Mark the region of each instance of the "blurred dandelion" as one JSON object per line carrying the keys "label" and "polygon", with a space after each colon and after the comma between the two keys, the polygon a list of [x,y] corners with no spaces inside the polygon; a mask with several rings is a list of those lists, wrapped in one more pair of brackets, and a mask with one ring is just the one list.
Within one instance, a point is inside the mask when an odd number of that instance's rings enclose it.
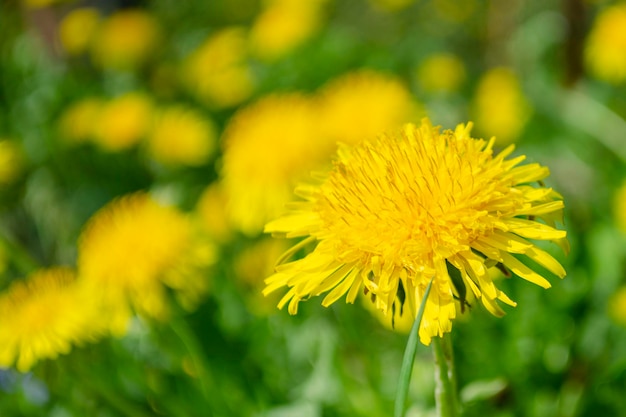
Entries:
{"label": "blurred dandelion", "polygon": [[22,372],[28,371],[36,362],[45,359],[53,359],[62,354],[67,354],[74,345],[79,345],[97,336],[98,320],[91,300],[86,300],[76,283],[74,270],[64,267],[54,267],[37,271],[25,280],[15,281],[0,297],[0,313],[2,317],[0,324],[0,366],[7,367],[15,365]]}
{"label": "blurred dandelion", "polygon": [[465,80],[466,74],[464,63],[460,58],[452,54],[446,53],[440,53],[431,55],[422,61],[418,69],[417,76],[418,83],[421,89],[428,93],[448,93],[457,91]]}
{"label": "blurred dandelion", "polygon": [[372,139],[378,134],[387,130],[397,128],[406,123],[419,120],[424,115],[424,111],[411,95],[407,88],[400,79],[393,75],[381,73],[370,70],[360,70],[337,78],[331,81],[319,92],[320,108],[322,112],[321,121],[325,135],[333,142],[339,141],[350,144],[355,144],[364,139]]}
{"label": "blurred dandelion", "polygon": [[219,182],[214,182],[204,189],[198,200],[194,211],[197,222],[202,231],[206,233],[212,240],[218,243],[226,243],[232,238],[233,234],[232,226],[230,225],[228,216],[226,195],[223,188]]}
{"label": "blurred dandelion", "polygon": [[159,42],[161,30],[156,19],[149,13],[140,9],[125,9],[114,13],[102,22],[91,44],[91,52],[94,63],[104,68],[109,69],[127,71],[136,69],[147,61],[155,51]]}
{"label": "blurred dandelion", "polygon": [[593,26],[587,38],[584,52],[585,62],[588,69],[592,75],[601,80],[614,84],[622,83],[626,78],[626,4],[622,3],[618,3],[607,8],[600,12],[595,19]]}
{"label": "blurred dandelion", "polygon": [[61,138],[65,143],[73,145],[87,142],[93,139],[94,135],[94,128],[105,100],[95,97],[85,97],[69,105],[63,112],[58,121],[58,127]]}
{"label": "blurred dandelion", "polygon": [[351,148],[341,147],[331,171],[316,184],[299,186],[295,192],[305,200],[292,203],[290,213],[267,224],[265,231],[288,238],[307,237],[293,249],[317,240],[317,247],[304,258],[280,265],[275,274],[266,279],[265,295],[288,286],[279,308],[289,304],[289,313],[296,314],[301,300],[328,292],[321,304],[328,306],[347,293],[346,301],[353,303],[361,289],[374,294],[376,307],[387,314],[399,306],[414,318],[427,285],[433,280],[419,333],[421,342],[428,345],[432,338],[450,331],[456,314],[455,299],[469,288],[490,312],[496,315],[505,314],[496,300],[515,306],[514,302],[496,287],[487,269],[498,262],[522,278],[545,288],[551,284],[531,267],[525,265],[517,256],[523,255],[560,278],[566,275],[563,267],[547,252],[536,246],[527,239],[554,241],[566,248],[566,232],[555,228],[555,223],[562,215],[563,203],[561,195],[539,183],[550,174],[548,169],[536,163],[520,165],[525,156],[506,159],[515,148],[511,145],[497,155],[493,154],[494,139],[487,141],[470,138],[471,123],[441,132],[426,119],[418,127],[408,124],[401,130]]}
{"label": "blurred dandelion", "polygon": [[266,315],[275,310],[275,305],[278,299],[274,297],[264,297],[261,291],[264,285],[264,278],[271,274],[275,265],[275,260],[288,249],[288,244],[284,241],[264,238],[256,242],[239,253],[234,261],[234,267],[238,284],[242,290],[248,309],[256,315]]}
{"label": "blurred dandelion", "polygon": [[25,156],[20,146],[15,141],[8,139],[0,139],[0,185],[5,185],[13,183],[20,175],[24,168]]}
{"label": "blurred dandelion", "polygon": [[221,108],[234,106],[243,102],[251,95],[254,89],[254,81],[252,73],[247,63],[247,40],[244,30],[239,27],[229,27],[213,34],[186,58],[182,67],[182,80],[191,93],[195,95],[212,107]]}
{"label": "blurred dandelion", "polygon": [[294,93],[290,94],[268,96],[249,106],[238,111],[230,121],[224,132],[223,139],[224,152],[221,173],[221,180],[227,196],[230,217],[234,227],[250,235],[260,234],[265,223],[280,214],[289,200],[295,183],[317,167],[332,153],[333,145],[321,138],[314,103],[306,96]]}
{"label": "blurred dandelion", "polygon": [[59,27],[59,39],[62,46],[66,53],[70,55],[79,55],[87,51],[97,29],[101,19],[101,15],[97,9],[89,7],[77,8],[69,12],[61,21]]}
{"label": "blurred dandelion", "polygon": [[532,112],[532,108],[523,93],[517,76],[509,68],[498,67],[490,70],[484,74],[480,80],[475,94],[472,112],[476,123],[476,129],[482,132],[487,132],[496,137],[498,145],[507,145],[516,140],[529,120]]}
{"label": "blurred dandelion", "polygon": [[270,61],[278,59],[289,53],[314,35],[322,26],[324,19],[324,7],[328,0],[312,0],[308,1],[294,0],[265,0],[263,8],[261,12],[254,21],[250,30],[250,41],[252,53],[261,59]]}
{"label": "blurred dandelion", "polygon": [[160,204],[147,193],[139,192],[116,199],[104,207],[91,218],[81,234],[79,242],[78,269],[80,278],[86,287],[98,289],[101,295],[102,307],[110,321],[110,329],[117,334],[123,333],[132,310],[149,317],[163,319],[168,316],[167,288],[174,289],[184,307],[191,308],[206,290],[208,283],[201,270],[214,262],[213,247],[196,238],[190,219],[173,207]]}
{"label": "blurred dandelion", "polygon": [[[148,96],[139,92],[130,92],[111,99],[100,108],[93,126],[93,141],[104,150],[111,152],[121,151],[137,145],[147,134],[152,122],[153,112],[152,103]],[[87,107],[84,115],[89,116]]]}
{"label": "blurred dandelion", "polygon": [[147,146],[149,155],[156,161],[168,165],[179,165],[196,166],[205,164],[215,151],[217,138],[216,127],[210,119],[195,109],[181,105],[173,105],[156,112],[154,123],[147,137]]}

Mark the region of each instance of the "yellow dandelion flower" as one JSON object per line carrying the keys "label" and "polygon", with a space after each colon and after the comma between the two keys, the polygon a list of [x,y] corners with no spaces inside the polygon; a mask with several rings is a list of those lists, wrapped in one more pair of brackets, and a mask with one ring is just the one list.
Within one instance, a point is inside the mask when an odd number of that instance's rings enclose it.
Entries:
{"label": "yellow dandelion flower", "polygon": [[233,226],[247,234],[253,235],[261,232],[265,223],[280,214],[289,200],[295,182],[306,176],[311,169],[315,169],[333,151],[328,142],[320,139],[315,107],[311,100],[300,94],[286,94],[267,97],[237,112],[226,127],[223,138],[224,149],[221,175],[228,202],[228,208]]}
{"label": "yellow dandelion flower", "polygon": [[112,14],[102,22],[91,44],[91,52],[93,61],[104,68],[119,70],[131,70],[143,64],[153,53],[157,48],[160,37],[160,28],[155,18],[148,13],[139,9],[126,9]]}
{"label": "yellow dandelion flower", "polygon": [[59,132],[62,140],[69,144],[76,144],[83,143],[91,139],[94,133],[94,126],[99,116],[104,103],[102,99],[94,97],[87,97],[70,104],[63,112],[59,120]]}
{"label": "yellow dandelion flower", "polygon": [[99,25],[101,16],[97,9],[88,7],[81,7],[70,11],[61,21],[59,27],[59,40],[64,50],[70,55],[77,55],[85,53]]}
{"label": "yellow dandelion flower", "polygon": [[290,288],[279,303],[279,307],[289,304],[289,313],[296,314],[300,300],[328,292],[321,304],[328,306],[347,293],[346,301],[353,303],[361,289],[375,296],[376,307],[388,314],[398,302],[398,293],[404,294],[404,310],[414,317],[428,282],[433,281],[419,333],[422,342],[427,345],[433,337],[448,332],[456,315],[455,298],[471,290],[494,315],[504,314],[496,300],[515,306],[514,302],[495,286],[487,270],[493,263],[500,263],[522,278],[545,288],[550,286],[549,281],[517,258],[523,255],[559,277],[566,275],[564,269],[551,255],[528,240],[564,241],[567,232],[554,228],[554,220],[562,214],[563,202],[560,195],[539,182],[549,175],[549,169],[536,163],[520,165],[525,156],[505,160],[514,149],[513,144],[497,155],[493,154],[494,139],[487,141],[470,138],[471,123],[443,132],[425,119],[419,127],[410,124],[394,134],[384,135],[351,148],[340,148],[333,168],[319,184],[300,186],[296,192],[306,200],[292,203],[292,212],[267,224],[265,231],[291,238],[309,236],[294,248],[317,240],[317,247],[305,257],[279,266],[276,273],[266,280],[265,295],[285,286]]}
{"label": "yellow dandelion flower", "polygon": [[219,243],[224,243],[230,240],[233,234],[232,228],[229,222],[229,218],[227,208],[227,199],[221,183],[217,182],[206,187],[202,193],[196,205],[195,212],[198,223],[204,232],[213,240]]}
{"label": "yellow dandelion flower", "polygon": [[96,121],[93,126],[93,141],[103,149],[112,152],[122,151],[136,145],[147,133],[152,121],[152,104],[150,100],[146,95],[136,92],[132,92],[120,96],[110,100],[104,104],[97,115]]}
{"label": "yellow dandelion flower", "polygon": [[254,79],[246,61],[247,57],[247,41],[244,29],[237,27],[231,27],[215,33],[186,58],[183,67],[183,80],[191,92],[214,107],[221,108],[234,106],[246,100],[252,93],[254,89]]}
{"label": "yellow dandelion flower", "polygon": [[479,3],[475,0],[465,0],[461,2],[454,0],[431,0],[432,6],[435,12],[436,17],[446,21],[457,23],[461,23],[469,19],[478,9]]}
{"label": "yellow dandelion flower", "polygon": [[503,145],[508,144],[516,140],[530,118],[532,110],[522,91],[518,78],[509,68],[499,67],[490,70],[482,77],[477,88],[473,105],[473,112],[476,124],[476,129],[482,132],[487,132],[497,138],[498,144]]}
{"label": "yellow dandelion flower", "polygon": [[53,359],[62,354],[67,354],[73,345],[78,345],[93,338],[96,318],[95,310],[91,309],[91,300],[85,300],[76,283],[74,270],[63,267],[56,267],[37,271],[24,281],[15,281],[0,297],[0,313],[2,317],[0,324],[0,366],[7,367],[15,365],[22,372],[28,371],[37,361],[44,359]]}
{"label": "yellow dandelion flower", "polygon": [[216,128],[213,122],[208,117],[193,109],[182,105],[172,105],[161,110],[155,117],[154,124],[147,138],[148,153],[154,160],[167,165],[181,165],[196,166],[204,164],[215,151],[217,136]]}
{"label": "yellow dandelion flower", "polygon": [[419,66],[417,76],[419,84],[422,90],[430,93],[443,92],[453,92],[458,90],[464,81],[466,76],[465,67],[463,61],[453,54],[443,53],[428,56]]}
{"label": "yellow dandelion flower", "polygon": [[406,123],[417,120],[424,115],[406,87],[401,80],[391,75],[384,74],[369,70],[362,70],[347,74],[329,82],[319,93],[321,102],[322,116],[321,122],[324,129],[324,134],[332,140],[350,144],[355,144],[363,139],[373,138],[381,132],[399,127]]}
{"label": "yellow dandelion flower", "polygon": [[15,141],[8,139],[0,139],[0,185],[7,185],[12,183],[19,177],[23,170],[24,166],[24,154],[20,146]]}
{"label": "yellow dandelion flower", "polygon": [[160,204],[146,193],[138,192],[115,200],[103,208],[91,218],[81,234],[79,242],[78,269],[81,278],[86,286],[96,288],[101,292],[102,310],[107,312],[111,330],[115,333],[123,333],[132,309],[143,315],[159,319],[166,318],[168,311],[166,288],[171,288],[186,297],[199,297],[206,289],[207,283],[200,270],[214,261],[214,253],[209,246],[199,244],[195,237],[190,219],[174,208]]}
{"label": "yellow dandelion flower", "polygon": [[614,84],[622,83],[626,78],[626,4],[620,3],[607,8],[598,14],[594,21],[593,26],[587,38],[585,46],[584,55],[586,66],[592,75],[601,80]]}
{"label": "yellow dandelion flower", "polygon": [[275,60],[287,54],[307,40],[318,31],[323,23],[325,0],[312,0],[308,1],[294,0],[267,0],[263,9],[253,23],[250,32],[250,42],[252,52],[261,59],[268,60]]}

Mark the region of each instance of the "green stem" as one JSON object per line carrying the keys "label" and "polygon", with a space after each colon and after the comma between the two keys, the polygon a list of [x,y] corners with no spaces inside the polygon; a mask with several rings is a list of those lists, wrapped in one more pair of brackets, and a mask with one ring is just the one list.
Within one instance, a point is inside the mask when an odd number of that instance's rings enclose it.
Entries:
{"label": "green stem", "polygon": [[426,301],[430,292],[433,280],[431,279],[425,291],[414,323],[410,332],[405,350],[400,373],[400,377],[395,400],[394,417],[403,417],[413,366],[414,361],[417,349],[419,330],[424,312]]}
{"label": "green stem", "polygon": [[453,402],[458,414],[460,414],[461,409],[458,394],[458,389],[456,368],[454,360],[454,353],[452,343],[452,338],[450,332],[442,337],[443,350],[444,358],[445,358],[448,370],[448,379],[450,380],[450,384]]}
{"label": "green stem", "polygon": [[433,350],[435,362],[435,383],[436,381],[435,395],[437,407],[437,415],[440,417],[456,417],[460,415],[456,388],[457,390],[456,378],[453,361],[452,348],[449,335],[444,334],[442,337],[433,337]]}

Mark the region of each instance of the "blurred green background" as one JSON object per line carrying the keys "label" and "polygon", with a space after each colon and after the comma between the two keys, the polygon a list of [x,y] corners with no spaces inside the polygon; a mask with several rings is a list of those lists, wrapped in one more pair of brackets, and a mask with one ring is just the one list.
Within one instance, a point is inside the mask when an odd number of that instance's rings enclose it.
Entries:
{"label": "blurred green background", "polygon": [[[500,1],[476,0],[325,0],[97,1],[3,0],[0,6],[0,285],[5,289],[40,266],[76,265],[78,240],[86,221],[114,198],[144,189],[162,195],[192,217],[215,247],[217,261],[203,273],[209,288],[198,306],[164,321],[135,316],[122,337],[102,337],[54,360],[41,360],[26,374],[10,368],[0,370],[0,416],[268,416],[390,416],[407,333],[386,326],[360,302],[353,306],[338,302],[326,310],[317,298],[302,304],[296,317],[275,308],[277,299],[259,294],[283,246],[262,235],[262,224],[271,218],[247,218],[266,202],[255,202],[253,179],[230,171],[227,153],[239,141],[245,145],[246,110],[267,98],[296,92],[310,99],[322,126],[340,124],[329,130],[376,134],[364,128],[372,114],[391,114],[383,129],[426,116],[446,129],[472,120],[476,137],[497,136],[497,147],[516,142],[516,152],[551,168],[547,184],[563,194],[566,208],[565,225],[572,249],[568,256],[557,255],[569,273],[564,280],[550,279],[554,287],[545,291],[520,279],[506,279],[498,285],[519,304],[499,320],[477,305],[456,320],[452,334],[466,416],[626,416],[626,194],[622,189],[626,174],[626,3],[597,0]],[[270,132],[250,143],[247,166],[278,167],[290,156],[277,139],[297,135],[301,127],[283,109],[248,130]],[[433,368],[430,348],[419,347],[409,395],[409,417],[434,415]],[[330,82],[364,69],[392,81],[379,92],[341,91]],[[192,117],[163,128],[165,110],[184,109]],[[229,211],[244,203],[243,218]]]}

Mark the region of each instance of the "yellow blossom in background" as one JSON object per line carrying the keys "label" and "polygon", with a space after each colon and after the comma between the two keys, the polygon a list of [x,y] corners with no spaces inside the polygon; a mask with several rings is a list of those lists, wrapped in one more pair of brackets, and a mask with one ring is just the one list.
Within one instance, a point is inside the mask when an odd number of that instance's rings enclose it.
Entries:
{"label": "yellow blossom in background", "polygon": [[153,126],[147,138],[148,153],[154,160],[167,165],[180,165],[197,166],[206,163],[215,151],[217,138],[216,128],[212,120],[198,111],[182,105],[173,105],[162,109],[156,114]]}
{"label": "yellow blossom in background", "polygon": [[458,90],[465,80],[466,76],[465,67],[463,61],[453,54],[443,53],[439,53],[430,56],[423,60],[418,68],[417,77],[419,86],[424,91],[429,93],[446,92],[453,92]]}
{"label": "yellow blossom in background", "polygon": [[59,27],[59,39],[64,50],[71,55],[78,55],[86,52],[100,22],[101,16],[97,9],[89,7],[77,8],[69,12],[61,21]]}
{"label": "yellow blossom in background", "polygon": [[132,70],[147,61],[156,50],[160,37],[160,26],[154,17],[148,13],[139,9],[125,9],[114,13],[104,20],[100,26],[91,44],[92,61],[104,68],[119,70]]}
{"label": "yellow blossom in background", "polygon": [[252,244],[239,252],[234,262],[234,266],[237,280],[239,285],[243,291],[248,309],[252,312],[258,315],[266,315],[275,310],[275,305],[279,298],[273,297],[264,297],[261,291],[264,286],[264,278],[273,272],[275,265],[275,260],[288,249],[288,243],[284,241],[273,239],[263,239]]}
{"label": "yellow blossom in background", "polygon": [[253,23],[249,33],[252,52],[261,59],[271,61],[279,58],[287,54],[310,38],[320,29],[325,16],[324,9],[327,0],[311,0],[307,1],[295,0],[265,0],[262,10]]}
{"label": "yellow blossom in background", "polygon": [[626,78],[626,3],[619,3],[603,10],[596,17],[591,30],[586,41],[584,56],[586,65],[592,75],[601,80],[614,84],[622,83]]}
{"label": "yellow blossom in background", "polygon": [[73,345],[78,345],[95,337],[95,331],[98,327],[96,312],[93,308],[93,299],[86,299],[76,284],[75,272],[71,269],[62,266],[37,271],[25,280],[15,281],[0,297],[0,313],[2,317],[0,324],[0,366],[7,367],[15,365],[21,372],[26,372],[37,362],[43,359],[53,359],[62,354],[67,354]]}
{"label": "yellow blossom in background", "polygon": [[238,27],[232,27],[219,31],[211,36],[184,60],[182,77],[189,90],[210,105],[218,108],[234,106],[246,100],[252,93],[254,89],[254,82],[252,74],[247,62],[247,42],[246,35],[243,29]]}
{"label": "yellow blossom in background", "polygon": [[76,144],[83,143],[93,138],[94,132],[94,126],[99,116],[104,102],[102,99],[94,97],[86,97],[71,104],[64,110],[59,120],[59,131],[62,140],[69,144]]}
{"label": "yellow blossom in background", "polygon": [[614,217],[618,228],[622,233],[626,234],[626,182],[625,182],[616,190],[613,202],[614,212]]}
{"label": "yellow blossom in background", "polygon": [[626,286],[622,286],[614,292],[611,296],[608,303],[608,315],[615,323],[626,327]]}
{"label": "yellow blossom in background", "polygon": [[0,185],[7,185],[13,183],[22,173],[24,166],[24,154],[21,147],[13,140],[0,138]]}
{"label": "yellow blossom in background", "polygon": [[351,148],[343,146],[337,154],[333,169],[319,183],[305,184],[295,190],[304,200],[291,203],[289,213],[267,224],[265,231],[289,238],[306,237],[295,249],[307,242],[317,242],[316,248],[305,257],[279,266],[274,274],[266,279],[265,295],[287,286],[288,290],[279,303],[281,308],[287,304],[290,314],[297,313],[299,301],[327,292],[322,304],[328,306],[347,294],[346,301],[352,303],[362,289],[374,295],[377,308],[388,314],[400,305],[399,293],[405,294],[403,310],[414,318],[426,287],[433,282],[419,333],[422,342],[427,345],[433,337],[449,332],[456,314],[455,299],[460,294],[457,285],[476,296],[490,312],[496,315],[505,314],[496,300],[515,306],[514,302],[496,287],[487,269],[498,261],[518,276],[547,289],[551,283],[517,258],[523,257],[540,265],[558,277],[566,276],[563,267],[547,252],[534,245],[529,239],[557,242],[566,248],[566,232],[555,228],[555,221],[562,216],[563,202],[559,193],[538,183],[549,175],[549,169],[536,163],[520,165],[525,156],[506,159],[514,150],[513,144],[495,156],[493,150],[494,139],[487,141],[470,138],[471,123],[444,132],[425,119],[419,127],[409,124],[402,129]]}
{"label": "yellow blossom in background", "polygon": [[198,223],[203,231],[206,232],[211,239],[219,243],[224,243],[228,241],[232,238],[233,233],[227,209],[227,198],[222,186],[219,182],[214,182],[205,188],[197,202],[195,212]]}
{"label": "yellow blossom in background", "polygon": [[334,143],[338,141],[344,143],[355,144],[364,139],[373,138],[378,134],[389,129],[397,128],[404,124],[418,119],[423,116],[423,112],[401,80],[392,75],[380,73],[370,70],[362,70],[347,74],[330,81],[319,93],[320,100],[319,107],[322,113],[321,120],[325,135]]}
{"label": "yellow blossom in background", "polygon": [[443,19],[441,20],[457,23],[461,23],[469,19],[479,9],[477,0],[465,0],[460,2],[456,0],[430,0],[437,17]]}
{"label": "yellow blossom in background", "polygon": [[392,12],[399,11],[405,9],[415,3],[415,0],[369,0],[370,3],[377,8],[388,12]]}
{"label": "yellow blossom in background", "polygon": [[206,290],[208,281],[201,270],[214,262],[215,254],[212,247],[206,245],[196,239],[192,223],[188,217],[173,207],[160,204],[145,192],[139,192],[116,199],[101,209],[91,218],[81,233],[78,251],[78,269],[80,277],[86,287],[96,289],[100,292],[102,314],[111,321],[109,325],[112,333],[122,334],[132,310],[146,316],[158,319],[165,319],[168,313],[167,288],[174,289],[187,307],[191,307]]}
{"label": "yellow blossom in background", "polygon": [[93,141],[106,151],[114,152],[124,150],[134,146],[143,138],[145,137],[152,122],[153,111],[151,100],[145,94],[137,92],[131,92],[117,97],[110,100],[104,104],[97,115],[93,128],[94,130]]}
{"label": "yellow blossom in background", "polygon": [[477,130],[483,134],[488,134],[497,137],[497,145],[507,145],[516,140],[526,125],[532,113],[532,108],[523,93],[517,76],[509,68],[497,67],[486,72],[479,81],[472,107]]}
{"label": "yellow blossom in background", "polygon": [[285,203],[289,201],[295,182],[306,176],[331,154],[333,146],[321,138],[315,104],[307,97],[296,93],[290,94],[268,96],[251,105],[240,110],[232,117],[223,135],[223,162],[221,172],[221,180],[228,199],[228,208],[233,227],[247,234],[254,235],[262,232],[265,223],[283,212]]}

